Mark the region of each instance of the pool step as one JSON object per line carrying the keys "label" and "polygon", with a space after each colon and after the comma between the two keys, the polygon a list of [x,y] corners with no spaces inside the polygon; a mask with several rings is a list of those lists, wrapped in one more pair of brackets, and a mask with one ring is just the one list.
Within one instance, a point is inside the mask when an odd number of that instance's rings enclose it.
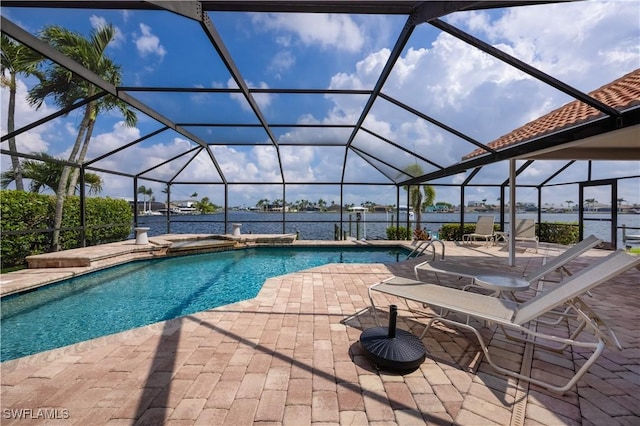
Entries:
{"label": "pool step", "polygon": [[127,241],[105,244],[97,246],[87,247],[68,250],[57,252],[34,255],[26,257],[29,269],[56,268],[91,267],[96,266],[106,260],[113,264],[114,258],[123,258],[122,261],[126,261],[131,258],[146,258],[166,254],[171,243],[161,241],[144,245],[136,245],[132,239]]}
{"label": "pool step", "polygon": [[50,253],[28,256],[27,261],[30,268],[0,275],[0,297],[31,290],[51,283],[70,278],[107,267],[132,261],[152,258],[166,255],[171,242],[156,239],[150,239],[150,243],[145,245],[138,245],[132,240],[69,250],[54,253]]}
{"label": "pool step", "polygon": [[239,236],[235,236],[228,234],[218,236],[218,238],[236,242],[245,245],[288,245],[293,244],[296,240],[298,236],[294,233],[290,234],[242,234]]}
{"label": "pool step", "polygon": [[178,255],[202,253],[231,250],[236,247],[236,242],[234,241],[215,239],[198,239],[194,240],[172,241],[170,247],[168,248],[167,255]]}

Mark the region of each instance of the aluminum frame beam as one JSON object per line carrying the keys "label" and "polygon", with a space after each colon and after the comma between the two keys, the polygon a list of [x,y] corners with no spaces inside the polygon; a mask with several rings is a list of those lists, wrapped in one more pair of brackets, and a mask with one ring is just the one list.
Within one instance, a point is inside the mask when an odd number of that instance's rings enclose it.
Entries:
{"label": "aluminum frame beam", "polygon": [[[275,12],[339,13],[408,15],[425,0],[379,0],[375,1],[353,0],[254,0],[247,1],[240,0],[225,0],[221,1],[201,1],[204,11],[238,12]],[[3,0],[3,7],[73,8],[78,9],[119,9],[142,10],[160,10],[162,2],[152,1],[118,0],[95,0],[87,1],[65,0]],[[509,1],[480,1],[474,3],[463,10],[479,10],[553,3],[557,3],[564,0],[513,0]],[[451,3],[448,1],[435,1],[431,0],[430,3]]]}
{"label": "aluminum frame beam", "polygon": [[[121,100],[136,109],[177,132],[189,139],[203,146],[208,145],[203,140],[178,126],[170,120],[130,95],[124,93],[120,93],[117,87],[107,82],[94,73],[63,54],[46,43],[26,31],[3,16],[0,16],[1,19],[0,24],[1,31],[14,39],[71,71],[100,89]],[[215,166],[222,179],[225,179],[221,169],[215,160],[214,162]]]}
{"label": "aluminum frame beam", "polygon": [[640,124],[640,108],[621,112],[622,118],[605,116],[576,126],[568,128],[530,140],[514,146],[508,147],[493,154],[489,154],[478,157],[449,166],[440,171],[424,175],[418,178],[402,182],[401,185],[412,184],[437,179],[460,173],[472,168],[513,158],[526,156],[526,154],[584,139],[588,137],[609,132],[623,127],[628,127]]}

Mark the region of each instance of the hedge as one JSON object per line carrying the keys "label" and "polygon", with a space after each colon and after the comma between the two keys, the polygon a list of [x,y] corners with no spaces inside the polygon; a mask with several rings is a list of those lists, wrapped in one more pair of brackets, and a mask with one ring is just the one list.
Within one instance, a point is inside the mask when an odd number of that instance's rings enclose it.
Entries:
{"label": "hedge", "polygon": [[391,226],[386,228],[387,240],[408,240],[410,231],[405,227],[400,226],[400,227]]}
{"label": "hedge", "polygon": [[[55,196],[20,191],[4,190],[0,192],[1,207],[0,230],[2,234],[1,254],[2,258],[2,268],[25,264],[26,256],[50,251],[52,232],[41,232],[12,235],[5,235],[6,231],[46,229],[53,227],[53,220],[55,209]],[[130,234],[133,213],[127,201],[108,198],[92,198],[86,198],[86,245],[90,246],[127,239]],[[78,195],[65,198],[62,228],[80,227],[80,203]],[[79,229],[60,232],[60,241],[62,249],[76,248],[81,245]]]}
{"label": "hedge", "polygon": [[[571,245],[578,242],[579,232],[578,222],[565,223],[561,222],[543,222],[536,225],[536,229],[540,242],[548,242],[566,245]],[[459,224],[444,224],[441,229],[439,236],[440,240],[460,241],[463,234],[471,233],[475,231],[475,224],[464,224],[464,232],[461,232]],[[499,225],[494,225],[494,230],[499,230]]]}
{"label": "hedge", "polygon": [[1,190],[0,195],[0,231],[2,235],[1,244],[1,264],[3,268],[24,264],[27,255],[47,252],[51,244],[50,234],[43,232],[12,235],[6,235],[6,231],[16,231],[34,229],[44,229],[49,228],[52,221],[50,197],[35,193],[21,191]]}
{"label": "hedge", "polygon": [[[85,220],[87,229],[85,235],[87,246],[97,245],[112,242],[125,240],[131,234],[131,224],[133,220],[133,215],[131,207],[127,201],[108,198],[86,198]],[[66,197],[65,201],[62,227],[80,227],[80,208],[79,197]],[[60,237],[60,243],[63,250],[78,247],[80,243],[80,230],[75,231],[62,231]],[[117,224],[117,226],[101,227],[103,225],[112,225]]]}
{"label": "hedge", "polygon": [[[544,222],[536,225],[536,232],[537,230],[540,242],[550,242],[565,245],[570,245],[578,243],[579,231],[578,222]],[[465,224],[462,232],[459,224],[443,224],[438,236],[439,240],[454,241],[458,241],[462,240],[462,235],[471,233],[475,231],[476,224]],[[386,229],[387,239],[392,240],[405,240],[409,239],[409,231],[404,227],[397,228],[392,226]],[[494,229],[499,231],[499,225],[495,224]]]}
{"label": "hedge", "polygon": [[[462,240],[462,235],[471,233],[475,232],[476,224],[474,223],[471,224],[465,223],[464,227],[464,231],[461,231],[461,228],[459,224],[443,224],[440,230],[439,235],[439,240],[458,241]],[[494,230],[499,230],[499,226],[494,224]]]}
{"label": "hedge", "polygon": [[541,222],[537,227],[540,242],[541,241],[548,242],[552,242],[564,245],[571,245],[579,242],[579,229],[578,222],[554,222],[556,223]]}

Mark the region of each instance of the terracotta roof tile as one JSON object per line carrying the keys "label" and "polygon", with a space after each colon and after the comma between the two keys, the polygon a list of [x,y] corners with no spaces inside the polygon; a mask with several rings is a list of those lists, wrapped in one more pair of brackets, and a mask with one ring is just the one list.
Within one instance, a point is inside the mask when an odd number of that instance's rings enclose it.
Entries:
{"label": "terracotta roof tile", "polygon": [[[596,119],[606,114],[580,101],[575,100],[491,142],[486,145],[496,151],[520,143],[572,126]],[[617,110],[622,111],[636,105],[640,104],[640,68],[639,68],[608,84],[588,94],[592,97]],[[479,156],[487,152],[486,150],[479,148],[464,156],[463,160]]]}

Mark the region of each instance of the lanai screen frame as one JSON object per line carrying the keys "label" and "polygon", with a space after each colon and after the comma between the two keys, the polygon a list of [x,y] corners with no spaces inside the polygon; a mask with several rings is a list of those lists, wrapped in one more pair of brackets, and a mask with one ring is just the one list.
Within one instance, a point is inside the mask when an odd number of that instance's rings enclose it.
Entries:
{"label": "lanai screen frame", "polygon": [[[340,205],[343,206],[342,189],[345,185],[372,185],[368,182],[344,182],[348,152],[354,153],[382,174],[388,177],[376,164],[368,160],[368,155],[383,164],[385,160],[351,146],[356,135],[361,130],[383,140],[385,138],[365,126],[364,122],[376,99],[383,99],[412,114],[468,142],[471,146],[484,149],[488,154],[447,165],[437,164],[428,158],[420,157],[435,167],[436,171],[420,176],[407,176],[403,170],[395,168],[399,175],[404,174],[406,178],[379,185],[396,186],[398,210],[401,204],[400,187],[428,184],[434,180],[469,170],[473,170],[465,182],[461,183],[461,207],[464,208],[464,188],[474,185],[472,181],[476,171],[489,164],[521,157],[539,150],[572,142],[640,123],[640,110],[621,112],[468,34],[439,19],[453,12],[552,3],[560,1],[434,1],[430,2],[410,1],[245,1],[241,0],[208,2],[182,1],[141,2],[137,1],[3,1],[3,7],[105,9],[166,10],[198,22],[238,86],[238,89],[202,89],[171,87],[114,87],[2,16],[2,32],[72,71],[102,90],[92,100],[111,94],[152,118],[162,125],[159,129],[102,156],[79,165],[66,162],[61,163],[80,168],[81,180],[87,170],[121,175],[133,179],[134,205],[138,204],[136,188],[139,180],[155,181],[168,186],[198,182],[175,182],[179,174],[165,181],[144,176],[150,169],[134,174],[102,169],[92,165],[98,160],[114,154],[151,136],[172,129],[196,144],[194,148],[180,155],[192,155],[190,162],[201,150],[206,153],[220,176],[224,191],[225,206],[224,227],[228,229],[228,182],[211,150],[212,145],[184,128],[190,126],[250,126],[236,123],[175,123],[129,94],[141,91],[232,93],[241,94],[247,101],[277,153],[281,176],[281,182],[245,182],[233,184],[270,185],[282,184],[282,200],[286,204],[287,185],[340,185],[341,193]],[[451,35],[507,64],[604,113],[604,117],[550,134],[535,141],[506,148],[498,151],[384,93],[382,88],[414,29],[421,24],[431,25]],[[391,14],[407,16],[407,20],[373,89],[369,90],[267,89],[248,87],[231,55],[206,12],[212,11],[243,12],[276,12],[370,14]],[[274,94],[336,94],[369,96],[366,104],[356,124],[352,128],[351,134],[345,144],[335,144],[346,148],[340,182],[286,182],[278,147],[287,145],[276,140],[272,129],[279,127],[301,128],[300,124],[268,123],[254,96],[261,93]],[[90,100],[85,100],[1,137],[1,142],[80,107]],[[84,211],[85,187],[81,184],[81,228],[85,228]],[[539,191],[557,174],[562,172],[570,162],[555,174],[537,185],[523,185],[536,187]],[[2,154],[36,159],[31,155],[26,153],[15,153],[2,149]],[[501,197],[501,223],[504,223],[504,197]],[[508,180],[496,184],[503,192]],[[138,225],[138,212],[135,208],[134,225]],[[334,125],[317,124],[316,127],[330,127]],[[461,224],[464,224],[464,215],[461,209]],[[283,210],[283,232],[286,224]],[[520,171],[532,164],[528,161]],[[167,203],[171,202],[169,189]],[[340,223],[344,222],[341,210]],[[417,158],[421,155],[411,152]]]}

